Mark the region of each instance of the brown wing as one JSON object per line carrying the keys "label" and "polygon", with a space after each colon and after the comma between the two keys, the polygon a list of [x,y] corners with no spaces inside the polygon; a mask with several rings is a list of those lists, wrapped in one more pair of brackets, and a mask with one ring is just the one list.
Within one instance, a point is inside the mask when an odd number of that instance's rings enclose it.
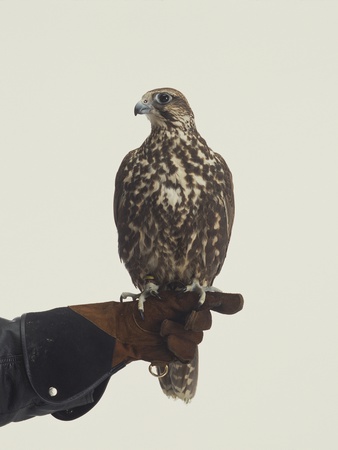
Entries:
{"label": "brown wing", "polygon": [[[214,278],[219,274],[224,263],[231,235],[235,211],[233,185],[231,173],[226,163],[221,155],[214,153],[215,158],[217,162],[214,175],[215,180],[211,188],[212,195],[216,200],[209,203],[207,211],[208,230],[209,236],[206,251],[206,266],[209,272],[209,284],[212,285]],[[218,227],[215,227],[215,220],[218,220]]]}
{"label": "brown wing", "polygon": [[233,226],[235,212],[234,193],[234,188],[233,184],[232,175],[225,161],[221,155],[217,153],[214,154],[216,158],[220,164],[224,172],[225,176],[225,187],[224,192],[225,204],[225,208],[227,220],[227,230],[228,244],[231,236],[232,225]]}
{"label": "brown wing", "polygon": [[122,161],[115,178],[115,187],[113,204],[114,218],[118,230],[119,232],[118,225],[118,217],[121,200],[124,194],[123,191],[123,180],[125,176],[125,171],[132,158],[133,155],[136,150],[132,150],[126,155]]}

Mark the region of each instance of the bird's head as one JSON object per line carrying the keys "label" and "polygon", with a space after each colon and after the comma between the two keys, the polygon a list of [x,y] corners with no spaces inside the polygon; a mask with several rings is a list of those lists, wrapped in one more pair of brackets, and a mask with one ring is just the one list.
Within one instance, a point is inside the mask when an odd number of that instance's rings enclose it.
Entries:
{"label": "bird's head", "polygon": [[171,88],[161,88],[148,91],[136,105],[134,109],[135,115],[140,114],[145,114],[150,121],[153,128],[166,128],[177,127],[187,129],[195,126],[194,121],[194,115],[187,100],[181,92]]}

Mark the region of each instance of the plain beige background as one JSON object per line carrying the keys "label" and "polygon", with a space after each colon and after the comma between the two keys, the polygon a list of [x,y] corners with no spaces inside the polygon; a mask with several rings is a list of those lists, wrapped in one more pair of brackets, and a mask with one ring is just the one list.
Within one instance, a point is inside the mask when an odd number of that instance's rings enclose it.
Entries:
{"label": "plain beige background", "polygon": [[28,311],[38,311],[64,305],[117,299],[121,291],[133,289],[128,275],[117,255],[117,239],[111,208],[115,173],[124,155],[147,137],[150,129],[147,119],[133,116],[133,106],[147,90],[165,86],[177,88],[186,94],[194,111],[198,128],[211,147],[225,157],[234,175],[237,207],[234,231],[226,263],[215,284],[227,292],[242,292],[246,302],[244,311],[234,317],[214,317],[214,324],[201,346],[200,380],[197,396],[189,406],[165,398],[143,362],[135,363],[113,377],[103,398],[91,413],[69,424],[45,416],[0,429],[1,448],[8,450],[101,449],[154,449],[299,450],[336,450],[338,429],[337,232],[338,7],[335,1],[178,1],[170,0],[90,1],[0,1],[0,6],[0,283],[1,315],[10,319]]}

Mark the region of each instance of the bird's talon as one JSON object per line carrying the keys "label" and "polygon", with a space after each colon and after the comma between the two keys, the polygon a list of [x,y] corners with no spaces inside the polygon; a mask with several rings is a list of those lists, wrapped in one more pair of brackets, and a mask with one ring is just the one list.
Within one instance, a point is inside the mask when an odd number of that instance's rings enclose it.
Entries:
{"label": "bird's talon", "polygon": [[162,300],[162,299],[158,292],[156,291],[151,291],[150,294],[160,300]]}
{"label": "bird's talon", "polygon": [[142,320],[143,322],[145,320],[144,311],[141,309],[139,309],[139,313]]}
{"label": "bird's talon", "polygon": [[122,301],[128,298],[128,297],[132,298],[133,301],[137,300],[140,296],[140,294],[139,293],[123,292],[122,292],[120,296],[120,302],[124,302]]}

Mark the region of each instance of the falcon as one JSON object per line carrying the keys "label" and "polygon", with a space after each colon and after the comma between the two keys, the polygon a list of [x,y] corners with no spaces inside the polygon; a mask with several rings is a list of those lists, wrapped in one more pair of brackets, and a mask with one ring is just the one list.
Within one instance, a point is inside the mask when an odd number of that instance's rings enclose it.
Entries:
{"label": "falcon", "polygon": [[[136,105],[134,111],[135,115],[144,114],[151,122],[151,132],[141,146],[126,155],[116,175],[114,201],[114,216],[118,234],[118,246],[119,254],[140,294],[122,293],[122,298],[130,297],[137,298],[139,311],[143,315],[146,298],[151,295],[158,295],[160,289],[179,289],[183,291],[197,291],[200,305],[204,302],[206,290],[217,290],[212,287],[214,279],[219,273],[225,260],[234,218],[234,201],[232,175],[222,156],[212,151],[196,129],[193,111],[183,93],[171,88],[161,88],[148,91]],[[170,364],[168,373],[159,382],[166,395],[189,402],[196,392],[198,369],[198,353],[188,365],[177,361]]]}

